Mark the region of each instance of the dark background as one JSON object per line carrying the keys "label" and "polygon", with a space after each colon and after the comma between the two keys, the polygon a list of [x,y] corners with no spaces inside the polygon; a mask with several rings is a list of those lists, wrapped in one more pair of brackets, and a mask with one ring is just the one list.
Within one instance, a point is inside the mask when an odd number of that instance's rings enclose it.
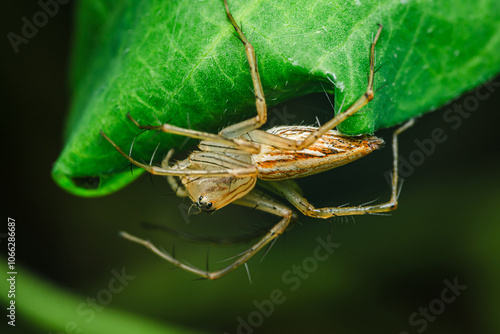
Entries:
{"label": "dark background", "polygon": [[[18,32],[22,23],[19,19],[38,11],[37,3],[3,3],[2,48],[2,187],[6,200],[4,220],[0,233],[5,233],[7,217],[15,218],[17,226],[16,254],[20,275],[35,275],[82,301],[99,293],[112,277],[112,270],[124,270],[135,279],[95,316],[98,322],[113,308],[155,320],[206,331],[237,333],[238,317],[246,320],[263,300],[268,300],[274,289],[282,290],[286,300],[265,317],[256,332],[263,333],[288,332],[397,333],[401,331],[435,333],[494,333],[500,330],[496,315],[500,305],[499,270],[500,204],[499,141],[499,91],[487,99],[455,131],[442,117],[451,104],[420,118],[413,128],[401,136],[401,156],[408,158],[417,147],[414,140],[430,138],[434,128],[442,128],[447,137],[404,182],[399,210],[390,216],[373,216],[323,221],[302,217],[299,224],[278,241],[261,263],[261,254],[250,262],[251,285],[243,268],[216,282],[195,281],[192,275],[176,270],[143,249],[119,238],[116,232],[126,230],[142,236],[157,236],[157,242],[164,245],[176,244],[176,253],[199,266],[204,266],[208,248],[213,265],[244,248],[215,250],[211,247],[195,246],[141,228],[140,222],[165,223],[190,232],[206,235],[241,235],[256,227],[272,226],[275,217],[233,206],[211,215],[192,215],[186,222],[182,216],[190,202],[174,197],[162,179],[145,176],[124,190],[106,197],[89,199],[75,197],[60,189],[50,178],[51,167],[62,148],[62,131],[70,99],[67,81],[74,3],[62,6],[58,14],[15,54],[5,36],[10,31]],[[389,197],[389,188],[383,175],[391,166],[391,150],[387,147],[372,156],[332,172],[312,177],[301,183],[310,202],[322,206],[363,203],[378,198],[381,202]],[[54,313],[55,324],[43,326],[32,314],[19,308],[17,328],[9,328],[3,318],[0,328],[19,333],[63,332],[66,323],[72,319],[82,322],[83,333],[94,333],[84,316],[77,314],[77,304],[68,307],[76,311],[68,318]],[[305,278],[294,292],[281,276],[313,255],[319,237],[326,240],[329,235],[340,247]],[[408,318],[421,307],[438,306],[446,281],[455,281],[468,287],[423,328],[423,321],[412,327]],[[313,123],[317,114],[321,122],[328,119],[329,104],[323,93],[294,101],[286,106],[288,113],[297,114],[300,109],[308,111],[293,120]],[[378,134],[389,141],[392,131],[384,129]],[[454,102],[460,105],[472,92]],[[23,287],[20,283],[17,290],[22,295]]]}

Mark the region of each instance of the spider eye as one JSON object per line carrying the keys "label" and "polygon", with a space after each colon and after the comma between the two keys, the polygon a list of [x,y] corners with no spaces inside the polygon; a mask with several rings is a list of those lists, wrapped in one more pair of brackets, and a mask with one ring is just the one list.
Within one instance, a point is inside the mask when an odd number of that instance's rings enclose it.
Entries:
{"label": "spider eye", "polygon": [[198,200],[199,203],[201,203],[203,199],[203,196],[200,196]]}
{"label": "spider eye", "polygon": [[210,202],[206,204],[206,209],[211,209],[213,204],[211,203],[213,202]]}

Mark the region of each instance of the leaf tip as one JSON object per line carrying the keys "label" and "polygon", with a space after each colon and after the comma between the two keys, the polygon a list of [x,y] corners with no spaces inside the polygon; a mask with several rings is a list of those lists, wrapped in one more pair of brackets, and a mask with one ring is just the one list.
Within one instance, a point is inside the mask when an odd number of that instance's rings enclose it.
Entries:
{"label": "leaf tip", "polygon": [[136,178],[142,174],[143,170],[137,170],[132,174],[128,172],[117,173],[115,174],[91,175],[72,175],[71,172],[65,171],[56,163],[52,171],[52,178],[60,187],[72,194],[83,197],[97,197],[107,195],[119,190],[129,184]]}

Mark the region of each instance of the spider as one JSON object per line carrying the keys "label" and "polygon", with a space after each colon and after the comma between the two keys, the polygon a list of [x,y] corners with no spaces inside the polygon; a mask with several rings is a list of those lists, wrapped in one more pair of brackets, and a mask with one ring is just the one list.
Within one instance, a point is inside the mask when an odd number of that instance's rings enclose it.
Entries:
{"label": "spider", "polygon": [[189,197],[200,210],[210,213],[231,203],[253,208],[281,217],[280,221],[246,251],[238,255],[232,263],[224,268],[216,271],[203,270],[180,261],[168,253],[159,249],[149,241],[121,231],[124,238],[142,245],[177,267],[211,280],[220,278],[243,264],[285,231],[296,214],[292,209],[254,188],[258,179],[265,181],[266,188],[282,196],[304,215],[320,218],[388,212],[396,209],[398,202],[398,135],[413,124],[413,119],[396,130],[393,135],[393,163],[391,197],[389,201],[381,204],[344,207],[334,207],[316,208],[306,200],[292,180],[321,172],[346,164],[362,157],[381,147],[384,141],[372,135],[346,136],[332,129],[359,110],[373,99],[375,46],[383,28],[380,24],[370,47],[370,67],[366,92],[348,108],[321,126],[280,126],[264,131],[258,129],[267,121],[267,109],[254,49],[230,13],[228,2],[224,0],[226,15],[244,45],[256,98],[257,116],[222,129],[217,135],[178,127],[168,124],[156,125],[142,125],[129,114],[126,115],[139,129],[160,131],[200,139],[198,150],[191,153],[187,159],[170,164],[174,150],[170,150],[160,166],[154,166],[142,163],[128,155],[101,130],[101,135],[128,161],[152,174],[166,176],[171,187],[179,197]]}

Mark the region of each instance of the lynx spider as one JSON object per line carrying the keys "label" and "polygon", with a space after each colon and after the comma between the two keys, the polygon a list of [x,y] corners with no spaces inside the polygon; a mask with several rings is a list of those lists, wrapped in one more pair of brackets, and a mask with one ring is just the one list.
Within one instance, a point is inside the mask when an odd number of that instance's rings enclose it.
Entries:
{"label": "lynx spider", "polygon": [[123,237],[144,246],[175,266],[208,279],[218,279],[243,264],[286,230],[295,214],[291,209],[254,188],[258,178],[267,181],[266,188],[280,194],[305,215],[318,218],[388,212],[397,209],[398,187],[398,135],[413,124],[413,119],[397,129],[393,135],[393,170],[391,199],[385,204],[316,208],[305,199],[290,180],[322,172],[348,163],[368,154],[382,145],[384,140],[369,135],[350,137],[344,136],[332,129],[359,110],[373,99],[375,46],[383,28],[380,24],[370,48],[370,69],[366,92],[346,110],[319,127],[295,126],[283,126],[264,131],[258,129],[267,121],[267,109],[254,50],[230,12],[227,0],[223,0],[226,14],[244,45],[255,93],[257,116],[224,128],[217,135],[164,124],[157,126],[139,124],[130,114],[126,115],[139,129],[160,131],[200,139],[199,150],[194,152],[186,159],[170,165],[173,150],[169,151],[161,166],[153,166],[139,162],[128,155],[103,132],[100,133],[119,153],[133,164],[153,174],[166,176],[170,185],[176,194],[181,197],[189,196],[202,211],[213,212],[231,203],[254,208],[281,217],[280,221],[249,249],[238,255],[231,264],[217,271],[206,271],[184,263],[148,241],[121,231]]}

